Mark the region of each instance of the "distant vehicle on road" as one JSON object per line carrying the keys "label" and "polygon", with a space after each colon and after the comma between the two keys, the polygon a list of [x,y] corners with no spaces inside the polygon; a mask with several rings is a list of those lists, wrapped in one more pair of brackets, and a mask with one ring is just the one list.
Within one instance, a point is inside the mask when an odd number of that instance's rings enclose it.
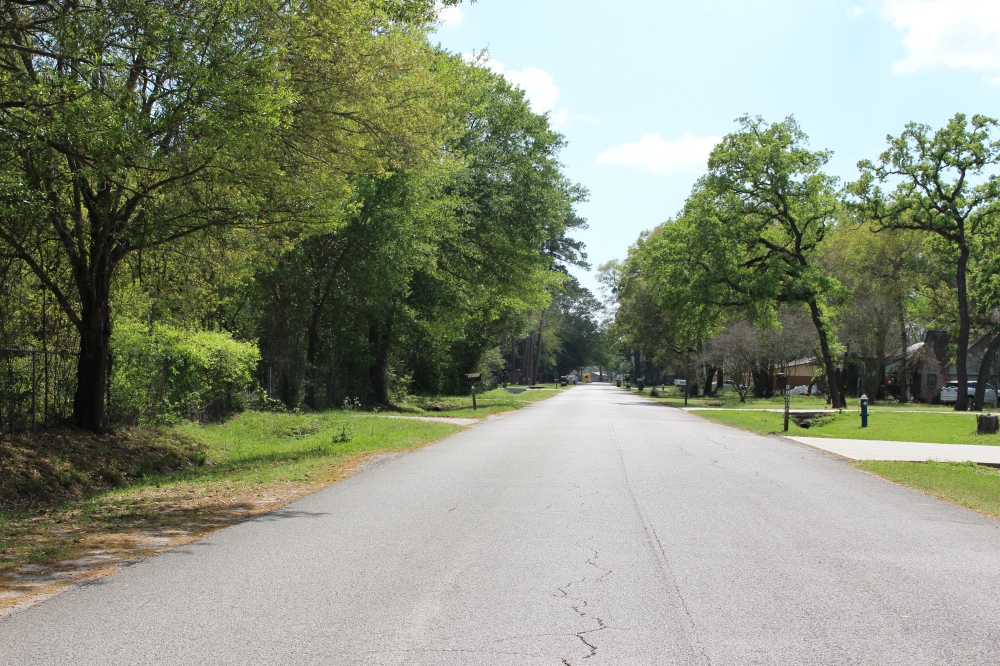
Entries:
{"label": "distant vehicle on road", "polygon": [[[958,389],[959,385],[958,382],[949,382],[941,389],[940,396],[941,402],[945,404],[952,404],[957,402]],[[985,393],[984,402],[995,404],[997,403],[997,393],[995,388],[991,385],[987,384]],[[969,381],[967,385],[967,394],[969,398],[973,398],[977,387],[977,381]]]}

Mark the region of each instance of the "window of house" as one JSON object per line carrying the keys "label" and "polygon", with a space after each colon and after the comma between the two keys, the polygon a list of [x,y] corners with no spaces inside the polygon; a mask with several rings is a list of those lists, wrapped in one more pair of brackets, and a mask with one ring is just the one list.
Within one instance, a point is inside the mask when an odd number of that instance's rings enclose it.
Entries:
{"label": "window of house", "polygon": [[927,382],[928,386],[932,386],[932,387],[936,386],[938,379],[937,374],[932,374],[928,373],[927,376]]}

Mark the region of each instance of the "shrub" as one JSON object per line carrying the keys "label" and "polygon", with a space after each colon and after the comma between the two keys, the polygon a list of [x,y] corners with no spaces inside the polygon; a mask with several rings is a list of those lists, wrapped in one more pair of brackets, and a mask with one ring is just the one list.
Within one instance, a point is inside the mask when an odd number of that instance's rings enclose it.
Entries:
{"label": "shrub", "polygon": [[247,392],[253,385],[254,373],[260,357],[256,344],[236,341],[227,333],[200,331],[192,332],[161,324],[150,328],[137,323],[125,323],[117,326],[112,339],[112,368],[109,408],[112,421],[129,423],[167,421],[180,418],[195,420],[219,420],[245,409]]}

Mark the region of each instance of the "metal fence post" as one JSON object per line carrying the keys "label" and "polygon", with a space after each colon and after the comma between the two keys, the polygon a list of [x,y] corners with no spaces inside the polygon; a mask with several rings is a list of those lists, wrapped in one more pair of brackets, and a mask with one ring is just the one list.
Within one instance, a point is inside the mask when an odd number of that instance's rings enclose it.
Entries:
{"label": "metal fence post", "polygon": [[37,381],[36,377],[37,373],[37,351],[31,351],[32,368],[31,373],[32,392],[31,415],[31,429],[33,433],[36,429],[37,395]]}

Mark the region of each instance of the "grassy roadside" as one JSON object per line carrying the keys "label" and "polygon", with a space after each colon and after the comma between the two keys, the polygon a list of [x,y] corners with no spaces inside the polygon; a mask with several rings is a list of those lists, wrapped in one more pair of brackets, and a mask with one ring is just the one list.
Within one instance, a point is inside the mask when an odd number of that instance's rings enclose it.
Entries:
{"label": "grassy roadside", "polygon": [[995,518],[1000,518],[1000,470],[971,463],[945,463],[931,462],[921,463],[878,461],[857,461],[851,464],[859,469],[873,473],[901,485],[916,489],[942,500],[977,511]]}
{"label": "grassy roadside", "polygon": [[[869,428],[862,430],[857,413],[844,413],[820,418],[808,429],[791,422],[788,435],[960,444],[1000,445],[1000,435],[983,436],[975,434],[975,415],[954,413],[883,413],[873,413]],[[850,464],[858,469],[875,474],[895,483],[924,492],[939,499],[1000,519],[1000,470],[972,463],[921,463],[886,461],[855,461]],[[767,412],[735,411],[699,411],[697,415],[710,421],[765,435],[783,435],[783,415]]]}
{"label": "grassy roadside", "polygon": [[[0,437],[0,611],[56,593],[68,583],[103,575],[122,565],[192,541],[220,528],[279,507],[347,477],[372,458],[412,450],[462,430],[462,426],[444,421],[428,421],[353,411],[302,414],[245,413],[224,424],[201,426],[187,424],[171,428],[123,430],[103,438],[74,431],[56,431],[16,437]],[[558,394],[554,386],[515,395],[505,391],[487,393],[474,414],[470,398],[424,398],[419,400],[445,404],[442,412],[424,410],[418,404],[404,405],[400,415],[478,417],[513,410]]]}
{"label": "grassy roadside", "polygon": [[[868,428],[861,428],[859,415],[854,413],[835,414],[810,420],[810,428],[803,427],[792,420],[787,434],[791,436],[837,438],[955,444],[1000,445],[1000,435],[976,435],[976,418],[975,414],[894,413],[885,412],[872,414]],[[734,411],[709,411],[697,412],[698,416],[714,422],[765,435],[776,434],[783,435],[783,415],[779,413]]]}
{"label": "grassy roadside", "polygon": [[[293,501],[350,475],[359,465],[377,455],[411,450],[462,430],[458,425],[407,419],[390,419],[368,414],[335,412],[304,415],[246,413],[225,424],[202,427],[190,425],[156,431],[128,431],[104,438],[68,432],[0,441],[0,460],[4,466],[0,493],[6,498],[0,511],[0,610],[57,591],[68,582],[100,576],[121,565],[191,541],[220,528]],[[23,492],[26,480],[34,480],[33,493],[15,495],[10,491],[15,479]],[[74,460],[68,448],[84,449]],[[37,457],[26,457],[31,451],[42,453]]]}
{"label": "grassy roadside", "polygon": [[[538,389],[525,390],[516,394],[502,388],[477,394],[477,409],[473,411],[471,395],[440,397],[408,396],[398,407],[400,413],[410,415],[471,418],[480,418],[521,408],[528,404],[549,398],[569,388],[561,388],[555,384],[547,384]],[[512,390],[519,391],[524,387],[511,387]]]}

